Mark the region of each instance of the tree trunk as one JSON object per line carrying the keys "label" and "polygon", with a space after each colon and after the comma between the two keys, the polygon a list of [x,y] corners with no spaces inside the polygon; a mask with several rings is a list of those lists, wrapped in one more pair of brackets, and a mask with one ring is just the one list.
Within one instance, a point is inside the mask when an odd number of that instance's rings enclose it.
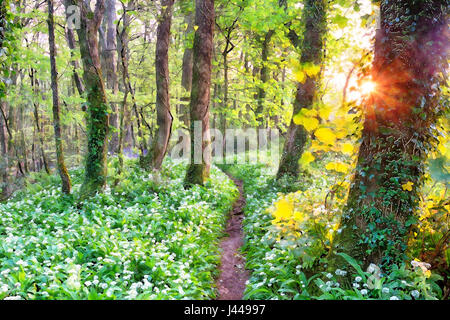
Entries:
{"label": "tree trunk", "polygon": [[[44,132],[43,132],[40,124],[39,113],[38,106],[39,108],[38,102],[34,102],[33,104],[34,108],[34,112],[33,112],[35,120],[36,127],[39,139],[39,143],[41,151],[41,154],[44,165],[45,170],[47,174],[50,174],[51,172],[49,168],[47,157],[45,152],[44,137]],[[37,80],[35,77],[35,70],[31,67],[30,73],[31,87],[32,85],[34,95],[35,95],[36,99],[38,95],[39,94],[37,86]]]}
{"label": "tree trunk", "polygon": [[[104,53],[106,70],[106,87],[111,90],[114,95],[118,93],[119,89],[117,70],[117,45],[116,26],[115,21],[117,20],[116,7],[116,0],[109,0],[106,4],[105,12],[106,24],[106,44]],[[116,129],[111,134],[111,139],[109,145],[110,152],[115,153],[117,152],[118,144],[118,116],[117,103],[111,102],[111,108],[112,112],[110,118],[110,126]]]}
{"label": "tree trunk", "polygon": [[270,41],[274,33],[274,30],[269,30],[266,34],[262,43],[262,49],[261,54],[262,64],[260,70],[260,80],[261,82],[258,88],[258,92],[257,99],[258,103],[256,113],[256,119],[258,122],[258,128],[266,128],[265,114],[264,105],[266,97],[266,91],[265,86],[269,78],[269,70],[268,65],[269,49]]}
{"label": "tree trunk", "polygon": [[8,158],[7,139],[5,130],[6,128],[6,124],[2,116],[0,116],[0,152],[1,156],[0,161],[0,175],[1,179],[0,188],[0,201],[7,199],[8,195],[8,171],[9,165]]}
{"label": "tree trunk", "polygon": [[21,153],[22,153],[23,168],[25,173],[28,174],[29,172],[28,159],[28,155],[26,145],[24,129],[24,111],[25,107],[26,106],[23,105],[19,106],[18,125],[18,131],[20,135],[20,141],[19,141]]}
{"label": "tree trunk", "polygon": [[[213,39],[215,14],[214,9],[214,0],[196,0],[196,10],[195,23],[198,27],[195,34],[194,40],[193,55],[194,55],[192,85],[190,107],[190,117],[191,121],[190,125],[191,143],[191,162],[188,168],[185,180],[185,186],[189,187],[194,184],[198,184],[203,185],[210,173],[211,157],[209,126],[209,114],[212,61]],[[201,131],[202,137],[195,137],[195,123],[201,124]],[[202,154],[196,157],[196,150],[198,153],[201,149]]]}
{"label": "tree trunk", "polygon": [[221,108],[222,109],[220,113],[221,121],[221,128],[220,128],[223,133],[225,133],[227,122],[228,103],[229,75],[228,54],[229,53],[224,53],[223,56],[223,78],[224,82],[223,87],[223,100]]}
{"label": "tree trunk", "polygon": [[[77,71],[79,67],[79,63],[74,57],[73,50],[75,50],[75,37],[73,31],[74,30],[69,27],[67,28],[66,29],[66,37],[69,48],[71,50],[70,54],[71,56],[72,72],[72,76],[76,86],[78,92],[81,97],[85,90],[84,85]],[[66,0],[64,1],[64,5],[66,12],[66,18],[67,16],[67,10],[68,6],[70,6],[72,0]]]}
{"label": "tree trunk", "polygon": [[[295,124],[293,120],[295,115],[299,113],[302,108],[311,108],[317,98],[317,94],[320,84],[320,74],[311,76],[307,76],[304,83],[297,82],[297,89],[293,109],[293,115],[287,132],[283,150],[277,174],[277,180],[287,175],[297,177],[299,169],[299,160],[303,154],[305,145],[308,137],[308,133],[302,125]],[[323,61],[323,54],[325,43],[327,1],[323,0],[306,0],[302,15],[305,22],[305,30],[303,35],[302,54],[300,61],[301,65],[307,64],[322,65]]]}
{"label": "tree trunk", "polygon": [[191,12],[185,16],[185,22],[187,26],[185,36],[185,41],[188,42],[185,46],[185,50],[183,55],[182,72],[182,86],[186,91],[186,95],[181,98],[182,103],[182,118],[185,126],[188,128],[190,127],[189,114],[189,109],[187,105],[189,101],[189,94],[191,90],[192,86],[192,76],[193,60],[193,56],[192,41],[189,41],[190,35],[194,30],[194,14],[195,13]]}
{"label": "tree trunk", "polygon": [[[118,38],[119,42],[119,47],[120,57],[122,69],[122,78],[124,86],[124,90],[126,95],[130,94],[132,101],[132,105],[136,118],[137,127],[137,131],[139,139],[138,143],[140,154],[140,163],[141,167],[145,168],[145,154],[144,154],[147,149],[147,143],[144,137],[142,130],[140,115],[138,110],[133,87],[132,86],[128,68],[129,62],[129,54],[128,50],[129,36],[129,29],[131,21],[130,15],[126,12],[134,8],[134,1],[130,1],[126,6],[122,2],[123,10],[122,20],[123,22],[123,27],[120,33]],[[130,124],[132,136],[133,145],[136,145],[136,140],[134,136],[134,127],[132,123]],[[126,103],[126,98],[123,102]]]}
{"label": "tree trunk", "polygon": [[123,150],[125,134],[125,125],[124,125],[127,109],[127,102],[128,90],[125,90],[123,101],[120,109],[119,116],[119,131],[118,150],[117,154],[118,154],[119,165],[117,175],[118,176],[115,183],[117,184],[120,177],[123,171],[124,163],[124,159]]}
{"label": "tree trunk", "polygon": [[93,13],[83,0],[72,0],[72,4],[80,6],[81,22],[80,26],[77,30],[80,46],[80,51],[84,70],[83,77],[87,92],[88,112],[88,145],[85,169],[85,177],[83,185],[81,189],[80,199],[83,200],[102,190],[106,183],[107,173],[107,149],[108,127],[109,122],[108,109],[106,94],[102,76],[98,42],[98,32],[102,19],[105,8],[104,4],[105,0],[97,0]]}
{"label": "tree trunk", "polygon": [[[182,85],[186,91],[190,92],[192,85],[192,76],[193,58],[193,54],[192,43],[187,43],[185,49],[183,56],[182,75]],[[187,26],[185,37],[186,41],[189,39],[189,35],[194,31],[194,13],[188,13],[185,18],[185,22]]]}
{"label": "tree trunk", "polygon": [[[436,143],[434,127],[438,118],[448,107],[448,103],[439,103],[440,89],[448,63],[447,2],[443,0],[421,1],[400,1],[382,1],[380,13],[381,26],[377,31],[375,46],[375,55],[372,68],[372,79],[377,87],[365,105],[365,119],[355,176],[351,187],[345,212],[341,224],[342,231],[335,240],[335,250],[349,255],[364,262],[365,267],[371,262],[387,267],[403,260],[407,237],[410,226],[415,221],[420,189],[423,182],[425,160]],[[336,256],[332,265],[342,263]]]}
{"label": "tree trunk", "polygon": [[169,79],[168,53],[170,37],[170,33],[172,14],[173,0],[161,0],[162,10],[157,30],[156,55],[155,61],[157,94],[156,97],[157,124],[157,132],[152,142],[152,146],[148,155],[152,160],[151,166],[158,171],[161,166],[167,150],[171,133],[173,117],[170,110]]}
{"label": "tree trunk", "polygon": [[71,188],[71,183],[69,175],[65,165],[61,133],[60,112],[58,88],[56,62],[56,49],[55,45],[54,22],[54,15],[53,0],[47,0],[48,8],[48,19],[49,41],[51,72],[51,76],[53,99],[53,120],[55,140],[56,151],[58,171],[62,181],[62,192],[66,194],[70,194]]}
{"label": "tree trunk", "polygon": [[[8,134],[7,152],[11,154],[11,158],[15,158],[17,162],[18,167],[18,171],[23,177],[25,174],[21,164],[16,144],[14,144],[14,128],[12,128],[12,118],[11,116],[7,117],[6,110],[6,104],[3,100],[0,103],[0,111],[6,130]],[[14,154],[12,153],[12,149],[14,149]]]}

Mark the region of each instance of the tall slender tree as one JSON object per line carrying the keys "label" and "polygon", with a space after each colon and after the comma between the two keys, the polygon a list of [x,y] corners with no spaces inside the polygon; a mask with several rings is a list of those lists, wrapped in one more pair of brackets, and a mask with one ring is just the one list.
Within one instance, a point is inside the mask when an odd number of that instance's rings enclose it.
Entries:
{"label": "tall slender tree", "polygon": [[[110,0],[106,2],[105,13],[105,19],[106,28],[104,52],[103,54],[105,62],[105,68],[106,87],[112,91],[113,95],[117,94],[119,90],[119,85],[117,69],[118,64],[117,63],[117,41],[116,22],[117,18],[116,5],[116,0]],[[111,107],[110,126],[114,129],[111,135],[111,139],[109,144],[109,148],[112,153],[116,153],[117,152],[119,136],[118,138],[119,121],[117,103],[111,101]]]}
{"label": "tall slender tree", "polygon": [[[3,117],[4,113],[3,103],[4,104],[3,98],[5,94],[5,85],[1,79],[0,88],[0,109],[2,114],[0,116],[0,152],[1,156],[0,167],[0,201],[6,199],[8,194],[8,164],[9,166],[8,158],[7,137],[6,132],[7,124],[6,117]],[[6,6],[8,5],[7,0],[0,3],[0,49],[3,49],[3,44],[7,25],[6,16]],[[0,59],[0,74],[3,74],[5,70],[3,70],[7,65]]]}
{"label": "tall slender tree", "polygon": [[[45,150],[45,144],[44,139],[45,141],[44,133],[41,126],[39,114],[39,103],[36,101],[33,102],[34,110],[34,115],[36,128],[39,139],[39,145],[41,152],[42,159],[46,173],[51,174]],[[36,98],[38,97],[39,93],[38,85],[38,81],[36,78],[36,72],[32,67],[29,74],[31,82],[31,87],[33,88],[33,92]],[[49,37],[50,35],[50,29],[49,31]]]}
{"label": "tall slender tree", "polygon": [[[71,51],[70,53],[71,55],[72,75],[75,85],[80,96],[84,93],[85,89],[83,82],[77,71],[79,68],[79,61],[74,57],[75,43],[75,37],[74,32],[72,26],[68,25],[66,29],[66,38],[68,46]],[[70,15],[68,9],[72,2],[72,0],[64,0],[64,7],[66,11],[66,19],[69,19]]]}
{"label": "tall slender tree", "polygon": [[181,97],[182,105],[182,115],[183,121],[186,127],[189,128],[189,110],[186,104],[189,102],[189,95],[191,90],[192,84],[193,53],[191,33],[194,32],[194,11],[189,11],[185,17],[185,24],[187,25],[185,33],[185,40],[186,44],[185,46],[185,50],[183,54],[182,69],[182,86],[186,92],[185,96]]}
{"label": "tall slender tree", "polygon": [[103,80],[100,58],[98,40],[98,33],[105,8],[105,0],[97,0],[94,11],[82,0],[71,0],[73,5],[77,5],[80,9],[80,26],[77,30],[79,40],[81,57],[83,64],[83,77],[87,92],[88,114],[88,147],[85,166],[85,177],[83,185],[81,189],[80,198],[82,200],[91,196],[101,190],[106,185],[107,169],[107,144],[109,120],[108,109],[105,87]]}
{"label": "tall slender tree", "polygon": [[[435,128],[438,117],[449,110],[447,101],[440,102],[440,92],[448,65],[449,50],[448,41],[448,0],[400,0],[398,1],[382,1],[380,9],[380,27],[376,32],[375,53],[371,74],[376,87],[365,107],[365,119],[357,166],[349,196],[346,210],[342,220],[342,231],[335,241],[335,250],[345,253],[366,263],[379,263],[386,267],[403,259],[406,246],[406,240],[410,226],[414,224],[419,198],[419,191],[423,181],[425,161],[436,142]],[[337,256],[334,265],[341,264]]]}
{"label": "tall slender tree", "polygon": [[49,46],[50,52],[51,74],[51,82],[53,97],[53,120],[55,141],[57,161],[58,171],[62,181],[62,192],[69,195],[71,191],[71,181],[65,164],[62,139],[61,128],[60,113],[57,72],[56,59],[55,33],[54,30],[54,11],[53,0],[47,0],[48,8],[48,21],[47,19],[49,34]]}
{"label": "tall slender tree", "polygon": [[[195,33],[193,51],[193,70],[190,109],[191,161],[186,173],[185,182],[185,186],[189,186],[195,184],[204,184],[210,173],[211,157],[209,126],[210,89],[211,81],[212,61],[214,22],[215,21],[214,0],[196,0],[196,6],[195,25],[198,27]],[[196,125],[201,125],[201,137],[195,137]]]}
{"label": "tall slender tree", "polygon": [[260,80],[260,84],[258,88],[257,99],[256,119],[258,120],[259,128],[265,128],[267,124],[265,114],[264,106],[266,98],[266,86],[269,79],[269,68],[268,66],[270,50],[270,42],[272,37],[274,33],[274,30],[269,30],[264,36],[264,38],[261,44],[261,57]]}
{"label": "tall slender tree", "polygon": [[148,154],[151,159],[151,167],[155,169],[159,170],[161,166],[168,147],[172,126],[173,117],[170,110],[169,81],[169,59],[168,55],[170,36],[170,32],[172,16],[172,11],[174,0],[161,0],[161,13],[157,30],[157,36],[155,60],[156,78],[156,86],[157,90],[156,95],[157,129],[156,134],[152,142],[151,150]]}
{"label": "tall slender tree", "polygon": [[[308,137],[308,133],[302,125],[298,125],[294,123],[294,116],[299,113],[302,108],[311,108],[316,100],[318,91],[320,84],[320,73],[306,76],[305,82],[298,82],[293,108],[293,115],[287,132],[283,150],[277,174],[277,179],[287,175],[297,177],[299,168],[299,161],[304,149]],[[326,27],[326,17],[328,1],[324,0],[305,0],[302,16],[305,22],[305,26],[302,43],[299,45],[302,51],[300,61],[301,65],[312,64],[318,66],[322,65],[324,52]],[[295,36],[291,41],[295,44],[299,42]]]}
{"label": "tall slender tree", "polygon": [[[121,20],[122,22],[122,28],[118,34],[118,46],[121,64],[122,77],[122,81],[124,85],[124,99],[122,105],[123,112],[120,110],[120,115],[126,115],[126,105],[128,94],[131,96],[132,104],[132,108],[136,117],[136,127],[139,139],[138,143],[140,154],[140,163],[141,167],[146,168],[147,160],[144,153],[146,149],[148,152],[147,143],[142,129],[143,115],[139,112],[134,89],[131,82],[131,77],[129,71],[129,58],[130,54],[129,45],[130,38],[129,36],[132,17],[129,12],[135,10],[136,5],[135,0],[131,0],[126,4],[122,2],[123,11]],[[131,133],[134,145],[137,145],[134,142],[133,124],[131,124]]]}

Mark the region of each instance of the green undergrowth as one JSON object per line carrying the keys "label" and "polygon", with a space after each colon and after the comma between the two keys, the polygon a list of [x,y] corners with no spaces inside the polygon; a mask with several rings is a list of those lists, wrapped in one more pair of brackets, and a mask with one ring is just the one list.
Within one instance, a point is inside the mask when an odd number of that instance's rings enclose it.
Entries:
{"label": "green undergrowth", "polygon": [[[220,167],[239,179],[243,180],[246,200],[244,225],[245,243],[243,250],[247,260],[246,267],[251,273],[243,299],[331,299],[350,300],[381,299],[385,300],[438,299],[443,295],[437,283],[443,279],[437,273],[424,272],[427,267],[423,262],[412,260],[392,267],[390,271],[385,273],[373,264],[367,271],[360,267],[361,263],[347,256],[342,256],[348,263],[333,270],[328,269],[328,256],[330,245],[330,232],[335,228],[336,216],[340,214],[341,208],[335,204],[327,217],[322,205],[329,189],[337,182],[323,173],[326,161],[317,161],[299,181],[283,180],[278,182],[273,179],[275,168],[267,163],[256,165],[228,165]],[[299,219],[307,222],[301,223],[301,229],[295,231],[295,236],[287,237],[285,232],[290,225],[285,228],[275,218],[286,208],[281,208],[280,200],[292,196],[295,204],[295,210],[299,210]]]}
{"label": "green undergrowth", "polygon": [[225,166],[225,170],[237,178],[243,180],[246,201],[244,225],[245,239],[243,250],[246,256],[246,268],[252,272],[245,292],[244,299],[279,299],[291,297],[298,292],[298,286],[302,280],[296,273],[298,261],[290,252],[279,246],[271,239],[272,229],[272,215],[267,210],[278,197],[280,192],[286,190],[287,185],[278,183],[273,180],[273,168],[264,164],[258,165],[241,165]]}
{"label": "green undergrowth", "polygon": [[[167,159],[160,174],[150,174],[140,169],[135,161],[127,160],[125,173],[115,187],[112,178],[104,192],[79,205],[74,202],[83,178],[83,169],[75,169],[70,171],[74,184],[74,196],[63,196],[60,190],[60,183],[57,176],[37,175],[30,177],[27,187],[13,196],[8,202],[0,204],[0,299],[210,299],[215,297],[214,279],[217,275],[217,265],[220,259],[218,241],[222,235],[227,215],[237,194],[237,188],[223,172],[213,167],[210,181],[203,187],[196,186],[186,191],[183,186],[186,164],[174,163]],[[110,166],[110,176],[114,178],[114,162]]]}

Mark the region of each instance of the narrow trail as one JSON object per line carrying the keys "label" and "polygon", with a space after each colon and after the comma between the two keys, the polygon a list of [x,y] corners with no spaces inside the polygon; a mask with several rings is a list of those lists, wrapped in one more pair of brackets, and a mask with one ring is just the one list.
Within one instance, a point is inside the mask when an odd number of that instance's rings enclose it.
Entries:
{"label": "narrow trail", "polygon": [[219,267],[220,275],[216,282],[218,290],[218,295],[217,300],[241,300],[246,287],[246,282],[249,278],[249,274],[245,267],[245,258],[240,254],[239,250],[243,244],[243,237],[242,222],[244,215],[243,211],[246,203],[243,190],[243,182],[226,173],[233,181],[239,189],[239,197],[233,205],[225,231],[228,235],[221,240],[220,247],[222,251],[221,259],[221,263]]}

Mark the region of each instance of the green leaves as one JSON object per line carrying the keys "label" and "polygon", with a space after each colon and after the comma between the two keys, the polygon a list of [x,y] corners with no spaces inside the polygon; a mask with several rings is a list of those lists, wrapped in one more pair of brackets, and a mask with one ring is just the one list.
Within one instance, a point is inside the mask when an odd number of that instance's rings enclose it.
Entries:
{"label": "green leaves", "polygon": [[360,276],[364,277],[365,275],[359,264],[356,260],[345,253],[341,252],[339,254],[339,252],[335,254],[339,256],[340,256],[355,269]]}
{"label": "green leaves", "polygon": [[333,23],[337,24],[339,28],[345,28],[348,24],[349,19],[344,16],[338,14],[332,18],[332,23]]}

